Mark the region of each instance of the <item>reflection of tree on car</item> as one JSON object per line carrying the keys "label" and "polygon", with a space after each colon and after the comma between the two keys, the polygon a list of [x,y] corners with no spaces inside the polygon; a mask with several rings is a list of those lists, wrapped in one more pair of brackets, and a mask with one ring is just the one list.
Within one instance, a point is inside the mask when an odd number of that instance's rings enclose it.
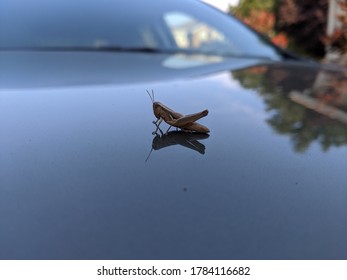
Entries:
{"label": "reflection of tree on car", "polygon": [[[347,111],[346,87],[340,86],[346,83],[344,75],[330,75],[323,71],[319,72],[318,69],[312,76],[304,75],[299,70],[289,72],[284,70],[279,66],[270,68],[266,66],[258,66],[233,72],[232,76],[239,81],[242,86],[248,89],[256,89],[258,93],[262,96],[266,105],[269,116],[267,122],[277,133],[282,134],[289,135],[293,143],[294,150],[298,152],[305,152],[311,144],[315,142],[320,143],[322,149],[327,150],[331,147],[345,145],[347,144],[347,123],[342,122],[341,118],[331,116],[323,113],[328,110],[323,111],[319,109],[324,104],[333,108],[339,108],[342,113]],[[302,101],[305,95],[309,96],[314,104],[310,105]],[[329,86],[322,87],[322,75],[329,75],[323,81],[329,81]],[[299,97],[293,98],[293,93],[299,93]],[[314,85],[313,90],[310,90],[306,87]]]}

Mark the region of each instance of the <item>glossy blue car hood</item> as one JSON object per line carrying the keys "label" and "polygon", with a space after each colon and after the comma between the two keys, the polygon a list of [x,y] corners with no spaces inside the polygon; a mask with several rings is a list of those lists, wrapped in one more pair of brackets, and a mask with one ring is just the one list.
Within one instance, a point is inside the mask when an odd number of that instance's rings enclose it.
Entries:
{"label": "glossy blue car hood", "polygon": [[[347,129],[345,120],[346,104],[346,79],[343,72],[323,69],[297,62],[273,62],[253,59],[208,57],[179,55],[175,57],[159,55],[84,53],[2,53],[0,84],[0,259],[345,259],[347,255],[347,172]],[[209,135],[175,132],[162,136],[154,135],[152,103],[145,90],[153,90],[156,99],[178,112],[188,114],[208,109],[210,114],[198,122],[210,128]],[[169,128],[163,122],[162,129]]]}

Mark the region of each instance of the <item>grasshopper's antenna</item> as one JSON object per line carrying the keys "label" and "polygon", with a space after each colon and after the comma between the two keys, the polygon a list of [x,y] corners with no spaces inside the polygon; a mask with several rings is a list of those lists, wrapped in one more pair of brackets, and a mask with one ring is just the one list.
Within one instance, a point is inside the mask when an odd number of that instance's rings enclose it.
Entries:
{"label": "grasshopper's antenna", "polygon": [[154,93],[152,88],[152,96],[148,90],[146,90],[153,104],[154,102]]}
{"label": "grasshopper's antenna", "polygon": [[154,92],[152,88],[152,96],[153,104],[155,99],[154,96]]}
{"label": "grasshopper's antenna", "polygon": [[153,150],[153,146],[151,149],[151,150],[148,155],[145,161],[146,162],[147,162]]}

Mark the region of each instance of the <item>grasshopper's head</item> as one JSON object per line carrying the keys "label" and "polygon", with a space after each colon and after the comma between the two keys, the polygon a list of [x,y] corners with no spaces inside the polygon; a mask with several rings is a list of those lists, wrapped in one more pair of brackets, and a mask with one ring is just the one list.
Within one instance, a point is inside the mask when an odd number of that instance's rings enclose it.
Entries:
{"label": "grasshopper's head", "polygon": [[159,102],[153,102],[153,112],[156,117],[157,118],[163,117],[162,116],[162,111],[163,105]]}
{"label": "grasshopper's head", "polygon": [[148,90],[147,91],[147,92],[152,102],[153,106],[153,112],[157,119],[161,118],[165,120],[170,119],[169,115],[172,110],[171,110],[167,107],[161,103],[159,102],[154,101],[154,93],[152,89],[152,96]]}
{"label": "grasshopper's head", "polygon": [[160,108],[161,104],[159,102],[155,102],[154,99],[154,94],[153,89],[151,94],[147,89],[147,92],[151,100],[153,105],[153,110],[154,114],[158,119],[160,116]]}

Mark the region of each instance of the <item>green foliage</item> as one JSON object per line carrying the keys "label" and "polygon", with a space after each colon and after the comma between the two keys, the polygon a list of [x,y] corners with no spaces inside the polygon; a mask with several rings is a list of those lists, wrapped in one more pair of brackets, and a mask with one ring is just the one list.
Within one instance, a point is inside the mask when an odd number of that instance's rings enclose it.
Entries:
{"label": "green foliage", "polygon": [[230,10],[231,13],[243,18],[246,17],[250,16],[252,10],[265,11],[273,12],[275,11],[275,7],[278,1],[279,0],[241,0],[239,4],[235,7],[231,7]]}
{"label": "green foliage", "polygon": [[288,45],[288,39],[286,35],[282,32],[278,32],[277,27],[277,18],[280,0],[264,0],[260,1],[254,0],[241,0],[238,6],[230,8],[230,12],[240,19],[246,24],[269,38],[276,45],[282,48],[286,48]]}

